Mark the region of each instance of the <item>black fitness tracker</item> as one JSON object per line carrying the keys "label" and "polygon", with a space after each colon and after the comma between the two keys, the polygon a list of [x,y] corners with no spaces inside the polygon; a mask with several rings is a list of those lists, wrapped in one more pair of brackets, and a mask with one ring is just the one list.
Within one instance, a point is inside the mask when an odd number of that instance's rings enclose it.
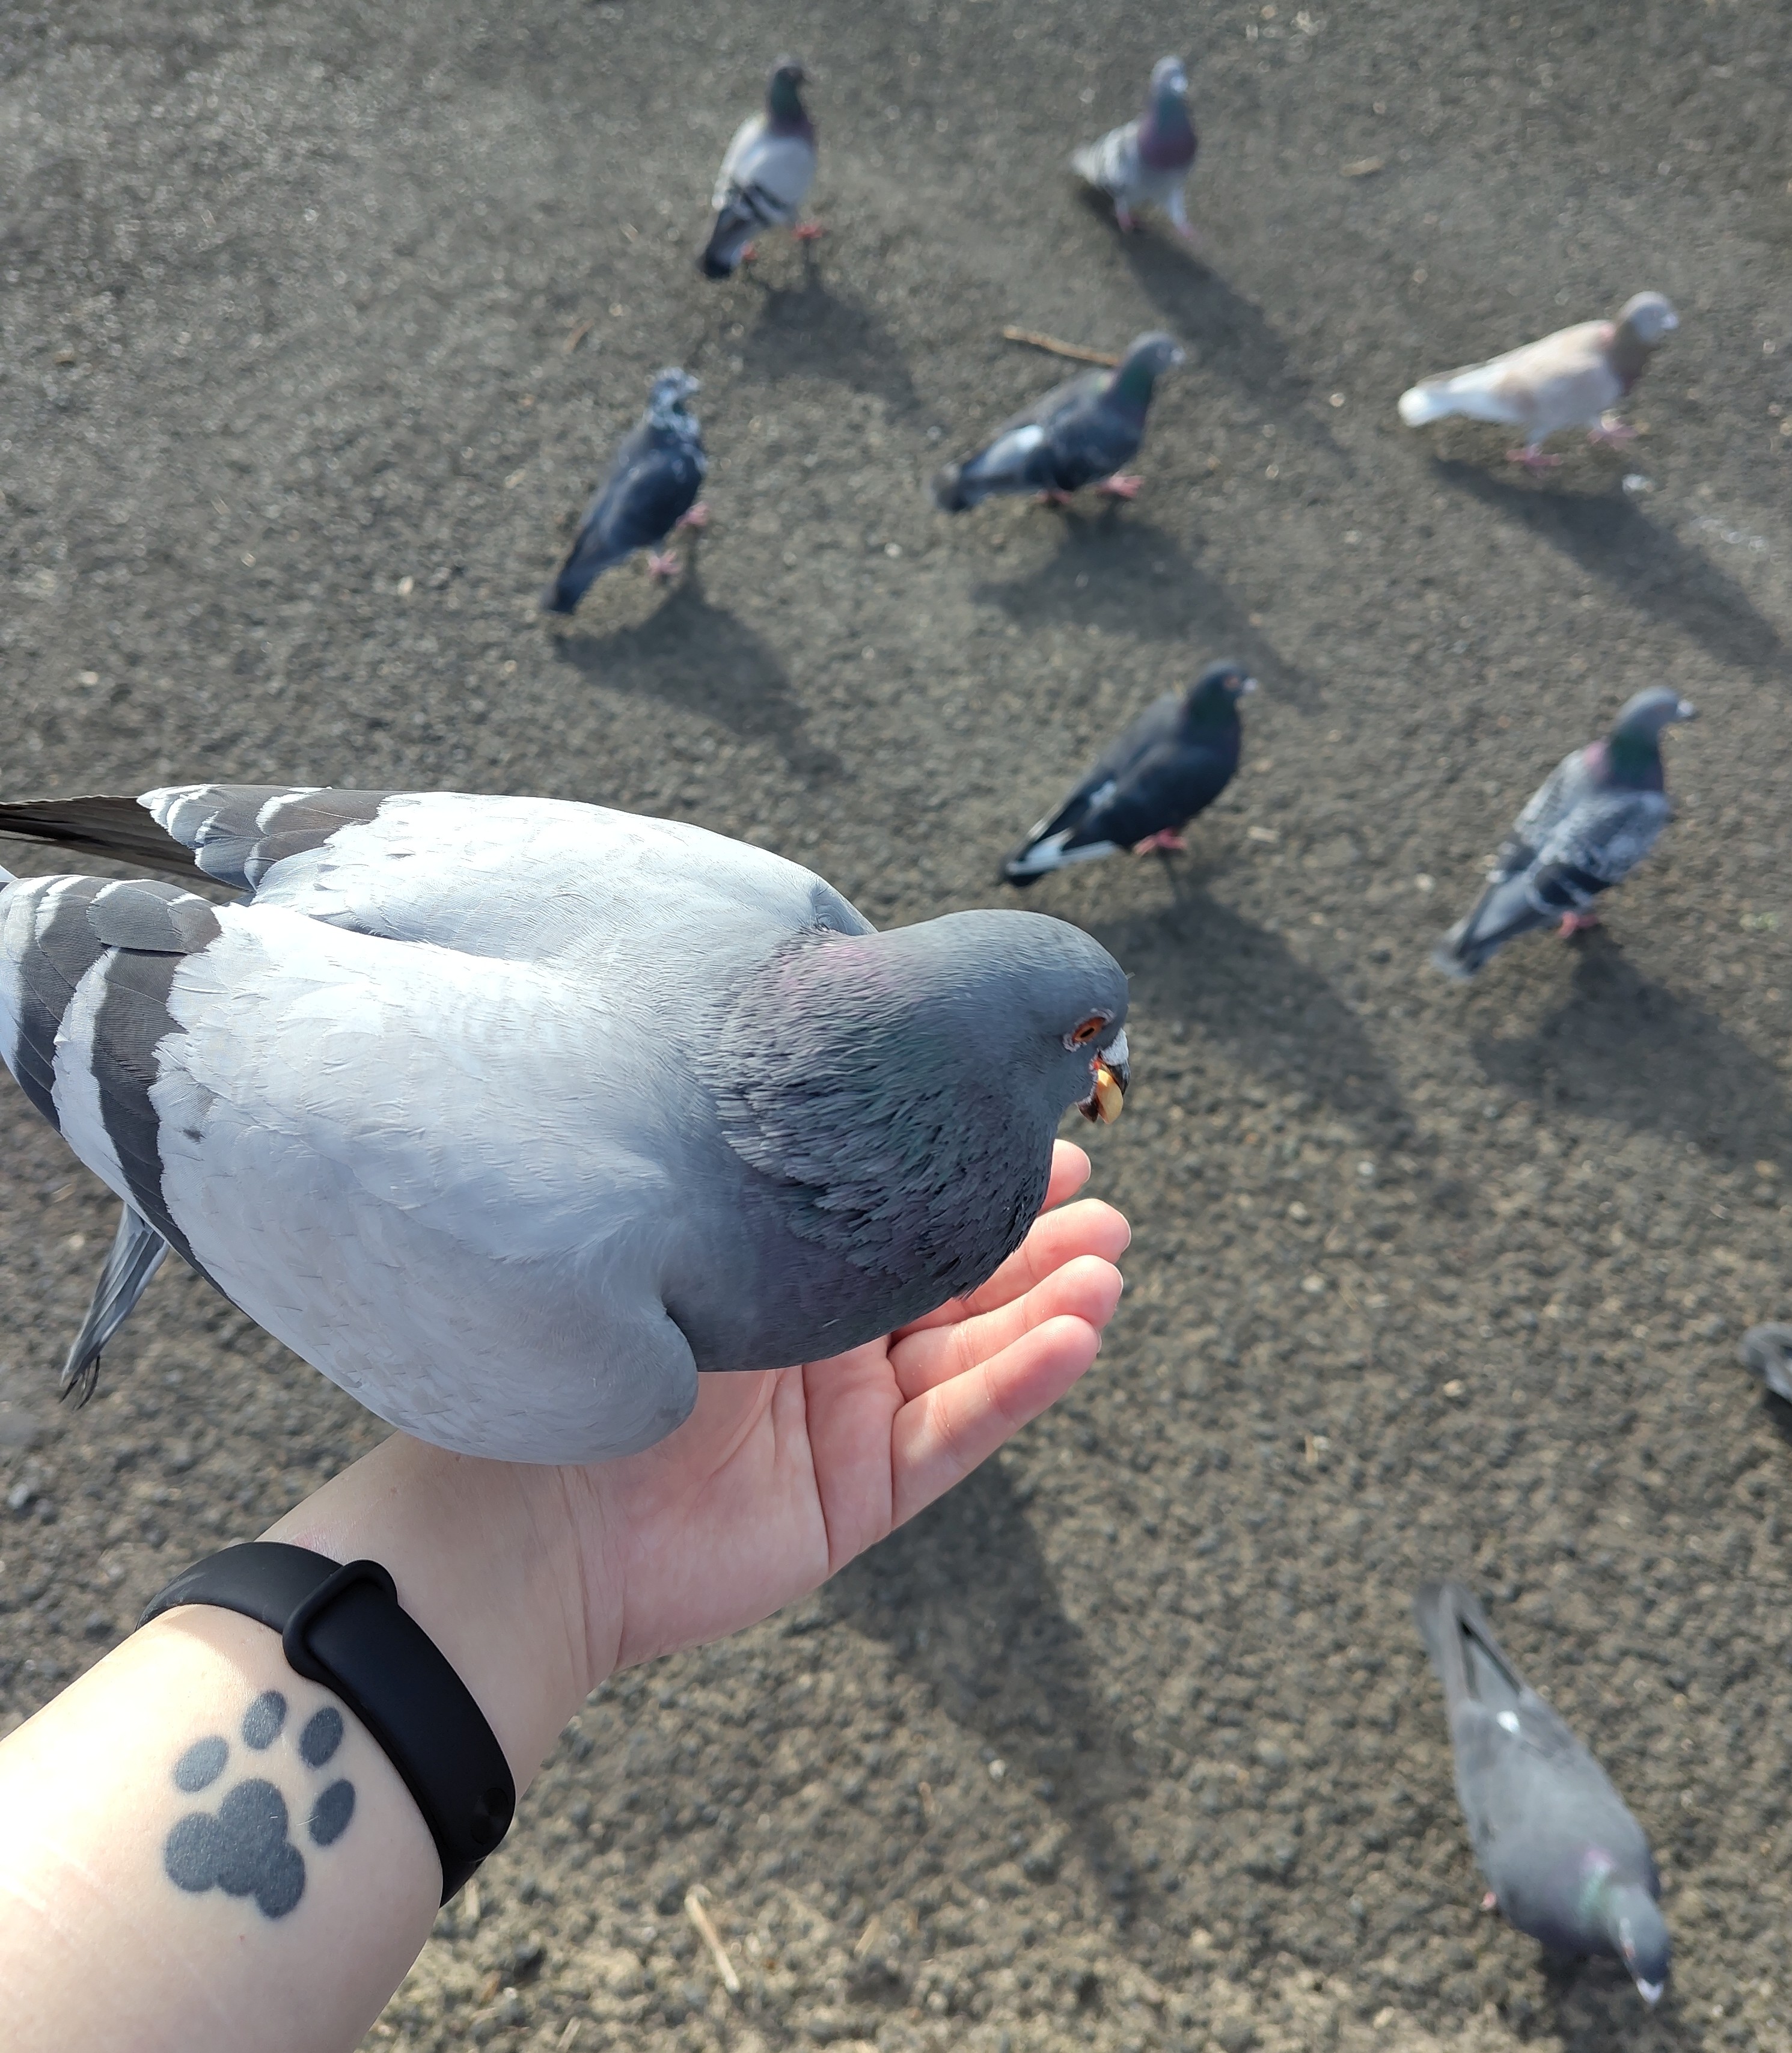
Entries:
{"label": "black fitness tracker", "polygon": [[398,1604],[394,1580],[383,1565],[366,1560],[341,1564],[304,1547],[258,1541],[231,1547],[198,1562],[168,1584],[145,1607],[139,1625],[179,1606],[206,1604],[237,1611],[280,1635],[286,1660],[295,1672],[331,1690],[349,1707],[390,1760],[418,1804],[441,1859],[444,1904],[461,1889],[502,1839],[513,1819],[516,1793],[507,1759],[478,1705],[438,1647]]}

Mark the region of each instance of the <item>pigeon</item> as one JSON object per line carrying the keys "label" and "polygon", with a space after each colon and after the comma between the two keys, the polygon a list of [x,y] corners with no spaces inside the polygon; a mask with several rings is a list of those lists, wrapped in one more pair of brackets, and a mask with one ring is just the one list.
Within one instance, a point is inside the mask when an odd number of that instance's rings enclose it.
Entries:
{"label": "pigeon", "polygon": [[1770,1323],[1751,1327],[1743,1336],[1739,1351],[1741,1363],[1763,1382],[1770,1393],[1792,1403],[1792,1325]]}
{"label": "pigeon", "polygon": [[1655,349],[1679,324],[1676,312],[1663,294],[1647,291],[1629,299],[1615,320],[1578,324],[1488,361],[1425,379],[1400,396],[1398,410],[1402,421],[1415,428],[1454,414],[1518,427],[1527,438],[1523,446],[1507,452],[1508,459],[1535,469],[1552,467],[1562,460],[1540,448],[1548,436],[1564,429],[1585,427],[1592,442],[1621,446],[1636,434],[1608,411],[1632,391]]}
{"label": "pigeon", "polygon": [[1092,1119],[1118,1117],[1128,1081],[1126,977],[1100,944],[1068,924],[1018,911],[965,911],[880,934],[822,878],[772,854],[683,823],[525,797],[191,785],[143,795],[0,805],[0,831],[211,879],[248,900],[219,904],[171,881],[0,876],[0,1053],[29,1098],[127,1208],[65,1388],[91,1389],[96,1356],[155,1269],[159,1241],[284,1344],[390,1423],[459,1454],[531,1462],[596,1461],[649,1446],[688,1413],[701,1372],[783,1366],[843,1352],[979,1286],[1021,1242],[1044,1199],[1055,1129],[1073,1103]]}
{"label": "pigeon", "polygon": [[1139,854],[1186,851],[1178,830],[1216,800],[1236,773],[1242,744],[1237,701],[1257,685],[1237,664],[1221,662],[1209,666],[1186,693],[1167,693],[1141,714],[1100,757],[1058,811],[1036,825],[1002,865],[1002,877],[1021,888],[1053,870],[1130,848]]}
{"label": "pigeon", "polygon": [[813,183],[817,162],[815,131],[799,94],[807,76],[799,62],[781,57],[770,75],[765,112],[747,117],[736,132],[723,159],[712,201],[716,218],[698,265],[705,277],[720,280],[732,276],[743,260],[751,261],[752,239],[761,229],[793,224],[798,240],[812,240],[822,232],[817,223],[794,224]]}
{"label": "pigeon", "polygon": [[1645,1835],[1598,1764],[1549,1705],[1522,1679],[1496,1643],[1477,1600],[1461,1584],[1446,1580],[1423,1585],[1414,1599],[1416,1622],[1444,1686],[1457,1792],[1476,1860],[1489,1886],[1485,1908],[1498,1908],[1516,1927],[1560,1955],[1613,1955],[1622,1960],[1645,2000],[1652,2006],[1661,1997],[1668,1972],[1671,1940],[1658,1906],[1660,1882]]}
{"label": "pigeon", "polygon": [[1086,184],[1112,200],[1117,224],[1123,233],[1134,227],[1134,210],[1148,204],[1162,210],[1185,241],[1194,237],[1184,208],[1184,185],[1196,159],[1198,140],[1187,107],[1188,80],[1183,65],[1177,57],[1166,57],[1155,65],[1143,113],[1074,152],[1071,167]]}
{"label": "pigeon", "polygon": [[598,575],[642,548],[649,549],[648,571],[653,578],[675,576],[680,567],[676,557],[653,549],[678,527],[701,528],[708,523],[708,509],[696,501],[708,465],[698,422],[684,402],[700,388],[697,379],[672,367],[660,372],[652,385],[647,410],[618,448],[609,473],[589,504],[566,559],[539,600],[543,610],[571,614]]}
{"label": "pigeon", "polygon": [[1039,493],[1052,502],[1063,504],[1076,489],[1100,481],[1102,491],[1127,499],[1136,494],[1140,480],[1121,474],[1122,466],[1138,453],[1156,379],[1167,369],[1184,361],[1184,353],[1168,335],[1153,332],[1136,339],[1116,369],[1085,373],[1054,388],[1025,411],[1003,423],[981,450],[939,471],[931,486],[935,504],[947,513],[966,511],[994,495]]}
{"label": "pigeon", "polygon": [[1525,806],[1499,852],[1486,889],[1471,912],[1442,938],[1430,956],[1433,966],[1458,981],[1472,978],[1504,944],[1523,933],[1558,924],[1564,939],[1598,923],[1594,903],[1600,894],[1622,881],[1652,849],[1672,811],[1665,792],[1660,742],[1664,727],[1696,718],[1696,709],[1670,688],[1657,686],[1637,693],[1625,704],[1608,736],[1567,756]]}

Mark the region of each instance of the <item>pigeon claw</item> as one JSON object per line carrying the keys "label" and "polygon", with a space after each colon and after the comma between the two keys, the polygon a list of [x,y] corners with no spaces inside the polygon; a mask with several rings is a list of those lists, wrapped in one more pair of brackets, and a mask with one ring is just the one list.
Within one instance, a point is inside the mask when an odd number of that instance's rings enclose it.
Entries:
{"label": "pigeon claw", "polygon": [[1143,480],[1137,476],[1117,473],[1098,485],[1096,489],[1102,495],[1120,500],[1130,500],[1136,497]]}
{"label": "pigeon claw", "polygon": [[825,232],[823,224],[814,222],[806,222],[797,226],[792,232],[796,240],[804,242],[811,242],[821,237]]}
{"label": "pigeon claw", "polygon": [[1609,415],[1602,416],[1596,426],[1588,431],[1587,440],[1594,446],[1623,447],[1636,439],[1638,432],[1637,429]]}
{"label": "pigeon claw", "polygon": [[1559,467],[1563,460],[1559,456],[1527,447],[1507,450],[1506,460],[1533,472],[1548,470]]}
{"label": "pigeon claw", "polygon": [[1173,830],[1167,829],[1158,831],[1133,845],[1132,854],[1142,858],[1155,853],[1187,853],[1187,844],[1178,833]]}
{"label": "pigeon claw", "polygon": [[1036,503],[1053,506],[1065,506],[1072,503],[1072,493],[1054,489],[1046,489],[1038,493]]}
{"label": "pigeon claw", "polygon": [[1601,923],[1598,912],[1571,912],[1564,915],[1558,931],[1560,938],[1566,941],[1572,939],[1578,934],[1598,927]]}
{"label": "pigeon claw", "polygon": [[675,524],[675,529],[686,528],[700,531],[707,528],[709,520],[709,510],[705,502],[698,501],[681,515]]}
{"label": "pigeon claw", "polygon": [[672,552],[651,552],[647,558],[647,568],[650,579],[657,581],[674,579],[678,575],[681,567],[679,558]]}
{"label": "pigeon claw", "polygon": [[1484,1913],[1495,1913],[1500,1909],[1499,1900],[1496,1893],[1490,1890],[1484,1894],[1480,1907]]}

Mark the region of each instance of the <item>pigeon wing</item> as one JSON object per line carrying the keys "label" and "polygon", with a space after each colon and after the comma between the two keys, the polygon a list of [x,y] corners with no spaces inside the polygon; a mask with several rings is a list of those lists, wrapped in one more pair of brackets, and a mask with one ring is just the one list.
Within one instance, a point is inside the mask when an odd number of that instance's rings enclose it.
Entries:
{"label": "pigeon wing", "polygon": [[1529,883],[1532,901],[1551,913],[1582,909],[1601,893],[1621,882],[1653,848],[1671,815],[1670,803],[1661,791],[1632,791],[1599,793],[1585,800],[1553,827],[1539,848]]}

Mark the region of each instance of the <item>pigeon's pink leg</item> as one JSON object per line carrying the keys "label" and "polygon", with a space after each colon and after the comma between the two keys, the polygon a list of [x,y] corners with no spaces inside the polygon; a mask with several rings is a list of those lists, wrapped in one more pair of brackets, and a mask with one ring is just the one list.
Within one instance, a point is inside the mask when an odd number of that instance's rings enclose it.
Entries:
{"label": "pigeon's pink leg", "polygon": [[1124,205],[1117,201],[1115,203],[1115,216],[1117,226],[1122,233],[1130,233],[1135,226],[1134,218],[1130,211]]}
{"label": "pigeon's pink leg", "polygon": [[1187,853],[1187,845],[1180,834],[1167,828],[1147,837],[1133,846],[1132,854],[1142,858],[1154,853]]}
{"label": "pigeon's pink leg", "polygon": [[1499,1901],[1496,1893],[1489,1889],[1484,1895],[1480,1906],[1484,1913],[1492,1913],[1499,1910]]}
{"label": "pigeon's pink leg", "polygon": [[681,567],[679,557],[670,552],[649,553],[647,560],[647,567],[649,576],[654,580],[671,580],[679,575]]}
{"label": "pigeon's pink leg", "polygon": [[750,241],[743,248],[739,261],[741,265],[749,265],[756,261],[758,253],[755,241]]}
{"label": "pigeon's pink leg", "polygon": [[706,503],[699,501],[693,505],[675,522],[675,528],[688,528],[697,530],[706,529],[709,519],[709,511]]}
{"label": "pigeon's pink leg", "polygon": [[1526,447],[1506,451],[1506,460],[1535,472],[1554,469],[1559,466],[1563,460],[1559,456],[1547,453],[1539,449]]}
{"label": "pigeon's pink leg", "polygon": [[793,231],[795,238],[804,242],[812,241],[821,237],[825,231],[823,225],[818,222],[810,222],[799,224]]}
{"label": "pigeon's pink leg", "polygon": [[1565,913],[1558,932],[1563,941],[1570,940],[1580,932],[1590,930],[1601,925],[1600,917],[1597,911]]}
{"label": "pigeon's pink leg", "polygon": [[1118,499],[1130,500],[1136,497],[1143,481],[1140,477],[1117,473],[1098,484],[1096,489],[1100,494]]}
{"label": "pigeon's pink leg", "polygon": [[1071,493],[1053,489],[1047,489],[1037,494],[1037,503],[1054,506],[1064,506],[1072,503],[1072,497]]}
{"label": "pigeon's pink leg", "polygon": [[1593,445],[1618,448],[1625,446],[1636,438],[1638,430],[1608,414],[1602,417],[1597,426],[1588,431],[1588,442]]}

